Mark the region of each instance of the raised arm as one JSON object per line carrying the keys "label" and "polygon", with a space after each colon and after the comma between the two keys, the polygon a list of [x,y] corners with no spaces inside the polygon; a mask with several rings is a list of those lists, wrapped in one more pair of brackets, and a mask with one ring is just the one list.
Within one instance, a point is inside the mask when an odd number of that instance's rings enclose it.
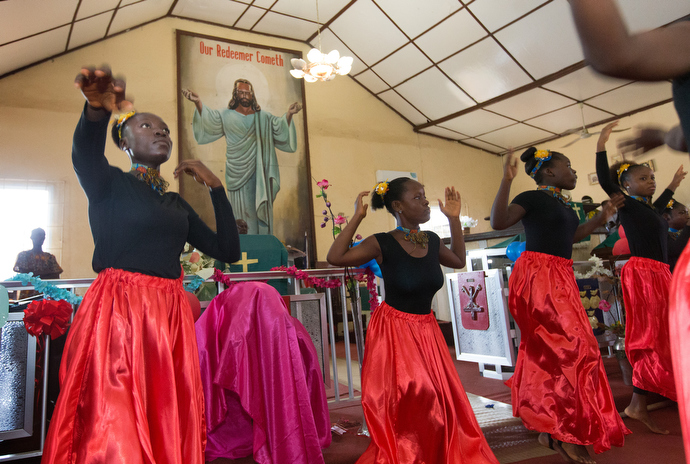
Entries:
{"label": "raised arm", "polygon": [[352,240],[359,225],[366,215],[368,205],[363,203],[363,198],[369,194],[368,190],[358,193],[355,205],[355,212],[352,218],[347,225],[335,239],[327,255],[327,261],[331,264],[337,266],[359,266],[366,263],[372,259],[376,259],[380,263],[382,258],[380,248],[378,242],[374,236],[368,237],[355,247],[350,247]]}
{"label": "raised arm", "polygon": [[446,187],[445,192],[445,205],[440,198],[438,200],[440,211],[447,217],[449,221],[451,237],[451,245],[448,249],[443,242],[440,243],[439,258],[440,263],[444,266],[456,269],[465,268],[466,260],[466,254],[464,238],[460,219],[461,205],[461,197],[454,187]]}
{"label": "raised arm", "polygon": [[618,120],[605,126],[601,133],[597,143],[596,164],[596,171],[599,183],[603,190],[610,196],[614,195],[616,193],[620,193],[620,189],[615,185],[613,183],[611,179],[606,150],[606,143],[607,143],[611,133],[618,123]]}
{"label": "raised arm", "polygon": [[654,208],[658,211],[661,215],[666,208],[670,200],[672,199],[675,192],[684,178],[686,177],[688,171],[684,171],[683,165],[681,165],[675,173],[672,180],[668,186],[659,196],[653,203]]}
{"label": "raised arm", "polygon": [[525,214],[525,208],[516,204],[509,204],[509,198],[511,185],[513,180],[517,174],[517,159],[512,150],[508,153],[504,169],[504,174],[492,207],[490,218],[491,227],[496,230],[500,230],[505,229],[515,224],[523,218]]}
{"label": "raised arm", "polygon": [[198,113],[200,115],[202,114],[203,104],[198,94],[190,89],[182,89],[182,94],[185,98],[194,103]]}
{"label": "raised arm", "polygon": [[105,197],[109,191],[111,175],[110,167],[104,153],[109,119],[112,111],[130,111],[133,104],[125,99],[125,84],[123,80],[114,78],[109,68],[83,68],[74,80],[75,87],[81,91],[87,101],[73,137],[72,162],[79,181],[91,203],[96,203]]}
{"label": "raised arm", "polygon": [[569,0],[575,23],[587,62],[600,73],[619,78],[654,81],[674,78],[690,72],[690,22],[686,21],[673,24],[667,27],[636,34],[630,34],[624,22],[615,0]]}

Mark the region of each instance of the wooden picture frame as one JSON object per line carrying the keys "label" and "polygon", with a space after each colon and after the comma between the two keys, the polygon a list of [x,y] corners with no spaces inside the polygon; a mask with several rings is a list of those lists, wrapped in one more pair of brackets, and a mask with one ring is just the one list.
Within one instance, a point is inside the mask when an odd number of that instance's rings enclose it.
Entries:
{"label": "wooden picture frame", "polygon": [[[305,251],[314,256],[314,222],[307,127],[306,106],[303,80],[294,78],[289,74],[291,58],[302,58],[302,52],[236,41],[176,30],[177,58],[178,147],[180,160],[199,159],[219,177],[226,188],[236,219],[255,214],[253,219],[258,225],[248,233],[274,234],[283,243]],[[210,227],[215,230],[214,212],[207,189],[188,176],[180,176],[180,193]],[[259,107],[249,119],[229,107],[237,79],[247,79]],[[183,89],[191,89],[201,99],[203,117],[198,113],[197,104],[183,96]],[[254,135],[254,140],[262,140],[261,148],[252,155],[251,143],[246,140]],[[288,109],[295,101],[303,108],[296,114],[288,115]],[[208,115],[217,119],[203,119]]]}

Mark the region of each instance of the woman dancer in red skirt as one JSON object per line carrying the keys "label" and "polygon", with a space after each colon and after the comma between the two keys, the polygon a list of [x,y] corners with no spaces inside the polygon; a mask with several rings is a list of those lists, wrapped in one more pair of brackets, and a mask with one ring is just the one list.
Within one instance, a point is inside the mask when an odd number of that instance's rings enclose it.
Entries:
{"label": "woman dancer in red skirt", "polygon": [[93,267],[98,274],[78,310],[67,339],[60,369],[61,390],[47,436],[42,462],[60,464],[84,463],[131,464],[203,464],[206,435],[203,394],[192,311],[183,288],[179,257],[186,241],[221,261],[232,262],[239,259],[239,238],[233,213],[221,182],[211,171],[198,161],[183,161],[173,174],[187,173],[209,188],[216,218],[217,234],[211,231],[188,204],[177,193],[165,192],[166,183],[159,175],[158,167],[169,159],[173,145],[167,125],[155,114],[130,112],[118,119],[111,131],[114,141],[131,158],[132,170],[127,173],[109,165],[104,153],[111,111],[128,110],[132,105],[124,99],[124,82],[113,79],[108,69],[82,69],[75,82],[87,100],[73,139],[72,161],[78,178],[89,200],[89,219],[95,244]]}
{"label": "woman dancer in red skirt", "polygon": [[573,270],[571,257],[573,244],[590,234],[595,228],[604,224],[622,202],[621,196],[613,197],[601,214],[582,225],[561,189],[574,189],[577,177],[567,157],[560,153],[530,148],[521,155],[526,171],[538,185],[538,190],[523,192],[508,203],[511,184],[517,173],[517,160],[510,152],[505,166],[503,179],[492,208],[491,224],[494,229],[504,229],[522,220],[526,234],[526,251],[517,259],[510,278],[510,310],[521,331],[521,340],[515,373],[508,383],[511,387],[513,412],[516,417],[520,417],[527,428],[541,432],[539,442],[557,451],[567,463],[595,463],[584,445],[593,445],[596,454],[608,450],[612,445],[621,446],[628,431],[617,412],[596,340],[581,302]]}
{"label": "woman dancer in red skirt", "polygon": [[397,464],[430,463],[439,464],[470,464],[498,463],[481,432],[431,308],[432,297],[444,285],[440,264],[453,268],[462,268],[465,264],[465,248],[460,219],[460,196],[453,187],[445,189],[445,204],[439,199],[440,210],[448,217],[451,231],[451,248],[447,248],[433,232],[419,230],[419,225],[430,220],[430,210],[423,186],[410,178],[397,178],[389,183],[384,181],[376,186],[371,202],[373,210],[385,207],[396,219],[398,226],[394,230],[368,237],[356,247],[349,247],[357,228],[366,215],[368,205],[363,205],[363,197],[370,192],[362,192],[358,195],[353,218],[335,240],[328,254],[329,263],[340,266],[359,266],[375,258],[380,265],[384,279],[386,299],[373,313],[367,332],[362,377],[362,404],[371,435],[371,444],[356,463]]}
{"label": "woman dancer in red skirt", "polygon": [[647,410],[647,393],[651,391],[676,401],[676,396],[669,338],[668,300],[671,277],[668,263],[668,223],[661,215],[676,189],[687,173],[680,167],[670,184],[653,205],[651,199],[657,188],[654,173],[647,165],[630,162],[618,163],[609,169],[605,144],[611,131],[618,123],[614,122],[605,127],[597,144],[596,169],[601,187],[610,195],[623,191],[625,195],[625,202],[619,212],[619,217],[626,232],[632,256],[622,269],[621,277],[626,315],[626,353],[633,367],[633,396],[625,411],[628,416],[641,421],[654,433],[667,434],[667,430],[662,429],[652,421]]}

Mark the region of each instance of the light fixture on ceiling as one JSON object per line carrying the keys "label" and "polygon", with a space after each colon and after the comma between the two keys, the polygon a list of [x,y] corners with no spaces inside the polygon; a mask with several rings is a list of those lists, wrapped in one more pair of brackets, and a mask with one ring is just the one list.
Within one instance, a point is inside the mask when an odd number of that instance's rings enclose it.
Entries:
{"label": "light fixture on ceiling", "polygon": [[304,59],[294,58],[290,61],[294,68],[290,72],[294,78],[304,78],[306,82],[327,81],[333,80],[338,75],[345,75],[350,72],[353,61],[352,57],[345,56],[341,57],[338,51],[334,50],[327,54],[321,53],[321,41],[320,30],[321,26],[319,17],[318,0],[316,0],[317,30],[318,44],[318,48],[311,49],[307,55],[308,63]]}
{"label": "light fixture on ceiling", "polygon": [[[597,134],[601,133],[601,131],[593,132],[589,132],[586,125],[585,121],[584,110],[584,102],[578,102],[581,114],[582,124],[582,129],[577,131],[578,133],[578,137],[560,148],[565,148],[570,146],[579,141],[590,137]],[[613,130],[611,132],[622,132],[627,130],[630,128],[623,128],[625,129]]]}

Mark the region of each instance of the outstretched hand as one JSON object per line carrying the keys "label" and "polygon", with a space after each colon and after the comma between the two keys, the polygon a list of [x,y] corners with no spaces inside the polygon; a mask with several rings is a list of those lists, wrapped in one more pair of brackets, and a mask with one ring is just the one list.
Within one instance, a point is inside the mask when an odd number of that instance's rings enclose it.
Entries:
{"label": "outstretched hand", "polygon": [[604,225],[617,213],[618,209],[624,206],[625,202],[625,197],[620,193],[615,193],[610,196],[610,200],[602,209],[602,215],[604,218]]}
{"label": "outstretched hand", "polygon": [[132,102],[125,99],[125,80],[114,78],[110,69],[106,67],[98,68],[85,68],[81,69],[80,73],[76,77],[74,83],[75,87],[81,90],[82,93],[90,106],[96,109],[103,109],[109,112],[125,112],[130,111],[134,108]]}
{"label": "outstretched hand", "polygon": [[651,127],[641,127],[636,133],[635,137],[624,139],[618,142],[618,147],[622,154],[625,155],[639,156],[653,149],[664,145],[667,132],[662,129]]}
{"label": "outstretched hand", "polygon": [[200,96],[190,89],[182,89],[181,94],[187,99],[197,104],[200,100]]}
{"label": "outstretched hand", "polygon": [[669,187],[670,190],[675,191],[686,176],[688,173],[686,170],[685,172],[682,164],[675,173],[672,181]]}
{"label": "outstretched hand", "polygon": [[359,193],[355,202],[355,210],[354,214],[353,219],[357,218],[360,220],[366,217],[367,211],[369,205],[364,203],[364,197],[369,195],[370,191],[363,191]]}
{"label": "outstretched hand", "polygon": [[508,153],[506,156],[506,161],[504,167],[504,179],[509,180],[513,180],[517,176],[518,170],[517,163],[518,165],[518,159],[515,154],[512,148],[510,148]]}
{"label": "outstretched hand", "polygon": [[296,101],[289,106],[287,113],[291,115],[297,114],[302,109],[302,105]]}
{"label": "outstretched hand", "polygon": [[597,151],[599,152],[605,150],[605,146],[608,141],[613,130],[619,123],[619,121],[615,121],[610,123],[603,128],[599,137],[597,144]]}
{"label": "outstretched hand", "polygon": [[460,217],[461,207],[461,198],[460,193],[455,190],[455,187],[446,187],[445,192],[445,205],[440,198],[438,201],[439,207],[442,213],[449,219],[456,218]]}
{"label": "outstretched hand", "polygon": [[184,160],[175,169],[173,173],[174,178],[177,179],[182,172],[192,176],[197,182],[210,188],[214,188],[222,186],[222,183],[218,177],[199,160]]}

